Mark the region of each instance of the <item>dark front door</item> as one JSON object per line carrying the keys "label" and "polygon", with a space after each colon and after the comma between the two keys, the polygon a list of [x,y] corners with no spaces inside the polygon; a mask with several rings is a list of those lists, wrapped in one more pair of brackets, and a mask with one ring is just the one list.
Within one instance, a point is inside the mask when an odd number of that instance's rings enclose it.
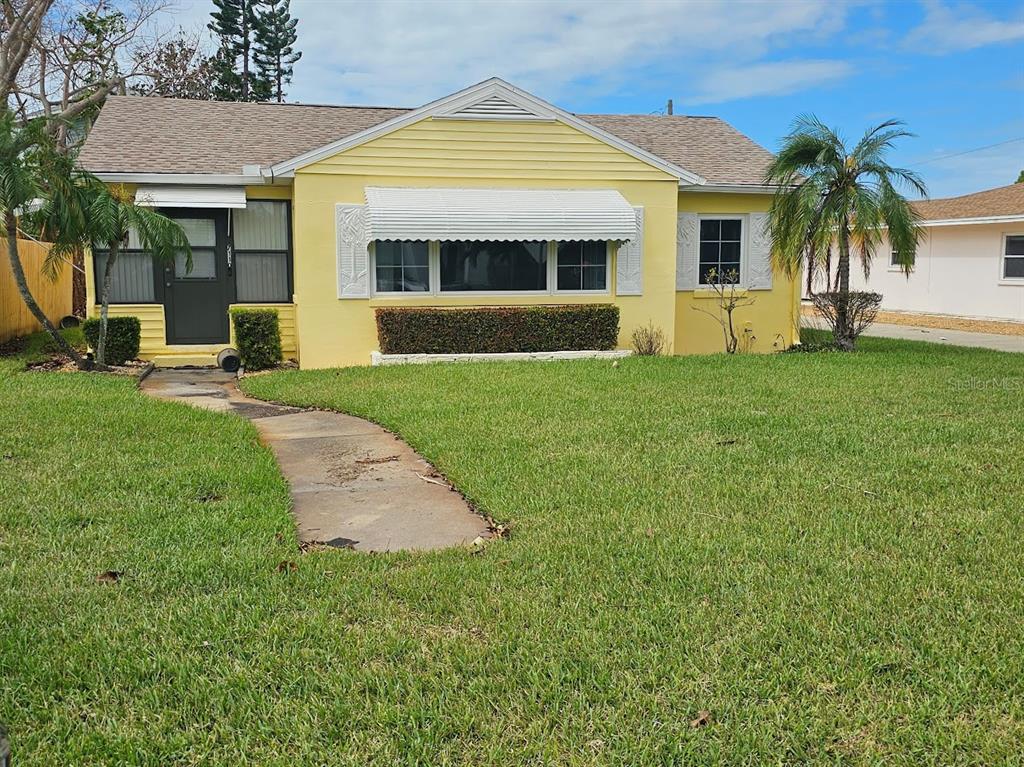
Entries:
{"label": "dark front door", "polygon": [[179,222],[186,232],[192,250],[192,270],[188,270],[184,251],[177,254],[174,265],[164,265],[164,300],[167,322],[167,344],[202,344],[227,343],[229,339],[228,307],[231,301],[227,246],[227,224],[225,211],[190,211],[163,211]]}

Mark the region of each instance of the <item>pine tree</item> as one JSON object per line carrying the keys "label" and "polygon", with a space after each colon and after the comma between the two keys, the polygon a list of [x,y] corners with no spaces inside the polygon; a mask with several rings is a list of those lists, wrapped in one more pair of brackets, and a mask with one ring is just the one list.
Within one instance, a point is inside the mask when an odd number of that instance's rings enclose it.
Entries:
{"label": "pine tree", "polygon": [[262,10],[257,16],[255,32],[254,58],[259,74],[259,79],[269,87],[268,98],[274,98],[278,103],[284,100],[284,86],[292,81],[293,66],[301,57],[303,53],[294,50],[293,46],[297,39],[297,20],[290,16],[290,0],[256,0]]}
{"label": "pine tree", "polygon": [[217,100],[240,101],[260,101],[269,97],[271,85],[253,71],[254,39],[259,21],[255,10],[258,0],[213,0],[216,9],[211,14],[212,20],[207,27],[219,38],[219,46],[214,63],[216,82],[213,94]]}

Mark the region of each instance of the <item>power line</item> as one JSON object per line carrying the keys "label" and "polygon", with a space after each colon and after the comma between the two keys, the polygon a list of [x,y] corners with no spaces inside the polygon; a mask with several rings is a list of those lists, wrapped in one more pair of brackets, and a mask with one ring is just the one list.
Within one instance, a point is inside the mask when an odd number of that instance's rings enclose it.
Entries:
{"label": "power line", "polygon": [[984,146],[949,154],[909,163],[912,166],[927,164],[945,159],[956,157],[1001,146],[1017,142],[1024,141],[1024,137],[1018,137]]}

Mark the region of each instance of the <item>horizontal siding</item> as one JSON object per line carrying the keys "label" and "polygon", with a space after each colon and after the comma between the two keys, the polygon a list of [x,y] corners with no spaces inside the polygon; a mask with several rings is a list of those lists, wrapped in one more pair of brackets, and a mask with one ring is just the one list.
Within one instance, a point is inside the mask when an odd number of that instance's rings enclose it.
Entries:
{"label": "horizontal siding", "polygon": [[[222,344],[181,345],[169,346],[166,342],[166,331],[164,309],[162,304],[119,304],[110,306],[110,316],[138,316],[141,324],[140,355],[141,359],[150,359],[157,356],[166,357],[178,354],[188,355],[203,352],[215,353],[223,348]],[[272,308],[277,310],[282,341],[282,350],[286,359],[297,358],[296,308],[294,304],[236,304],[232,306],[244,308]],[[98,307],[94,307],[93,316],[98,316]],[[232,345],[234,340],[232,331]]]}
{"label": "horizontal siding", "polygon": [[[140,357],[146,359],[166,351],[167,347],[166,338],[164,307],[160,304],[111,304],[109,308],[109,316],[113,317],[122,316],[135,316],[139,318],[141,326],[140,349]],[[99,308],[95,307],[94,316],[98,316]]]}
{"label": "horizontal siding", "polygon": [[303,169],[303,173],[341,173],[372,176],[554,179],[664,180],[672,177],[664,172],[616,148],[562,123],[546,122],[531,123],[475,120],[438,120],[426,119],[390,134],[337,154]]}
{"label": "horizontal siding", "polygon": [[[282,353],[286,359],[298,359],[296,323],[296,308],[294,304],[234,304],[231,308],[264,309],[275,309],[278,315],[282,346]],[[234,331],[232,326],[231,341],[234,344]]]}

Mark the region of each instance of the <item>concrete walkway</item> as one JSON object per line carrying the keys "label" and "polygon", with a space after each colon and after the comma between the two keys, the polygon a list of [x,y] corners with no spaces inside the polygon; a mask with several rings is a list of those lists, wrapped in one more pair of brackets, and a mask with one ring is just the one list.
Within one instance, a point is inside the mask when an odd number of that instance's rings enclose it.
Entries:
{"label": "concrete walkway", "polygon": [[246,397],[238,389],[233,375],[205,369],[160,369],[144,379],[141,389],[152,396],[221,412],[231,412],[251,420],[274,453],[291,489],[292,507],[301,541],[368,551],[387,551],[437,549],[470,543],[489,534],[486,521],[470,509],[464,500],[408,445],[376,424],[344,414],[279,406]]}
{"label": "concrete walkway", "polygon": [[[950,345],[992,349],[997,351],[1024,352],[1024,336],[1017,336],[946,329],[929,328],[920,326],[874,323],[862,335],[898,339],[924,341]],[[820,318],[805,315],[801,318],[805,326],[820,329],[827,329],[826,323]]]}

